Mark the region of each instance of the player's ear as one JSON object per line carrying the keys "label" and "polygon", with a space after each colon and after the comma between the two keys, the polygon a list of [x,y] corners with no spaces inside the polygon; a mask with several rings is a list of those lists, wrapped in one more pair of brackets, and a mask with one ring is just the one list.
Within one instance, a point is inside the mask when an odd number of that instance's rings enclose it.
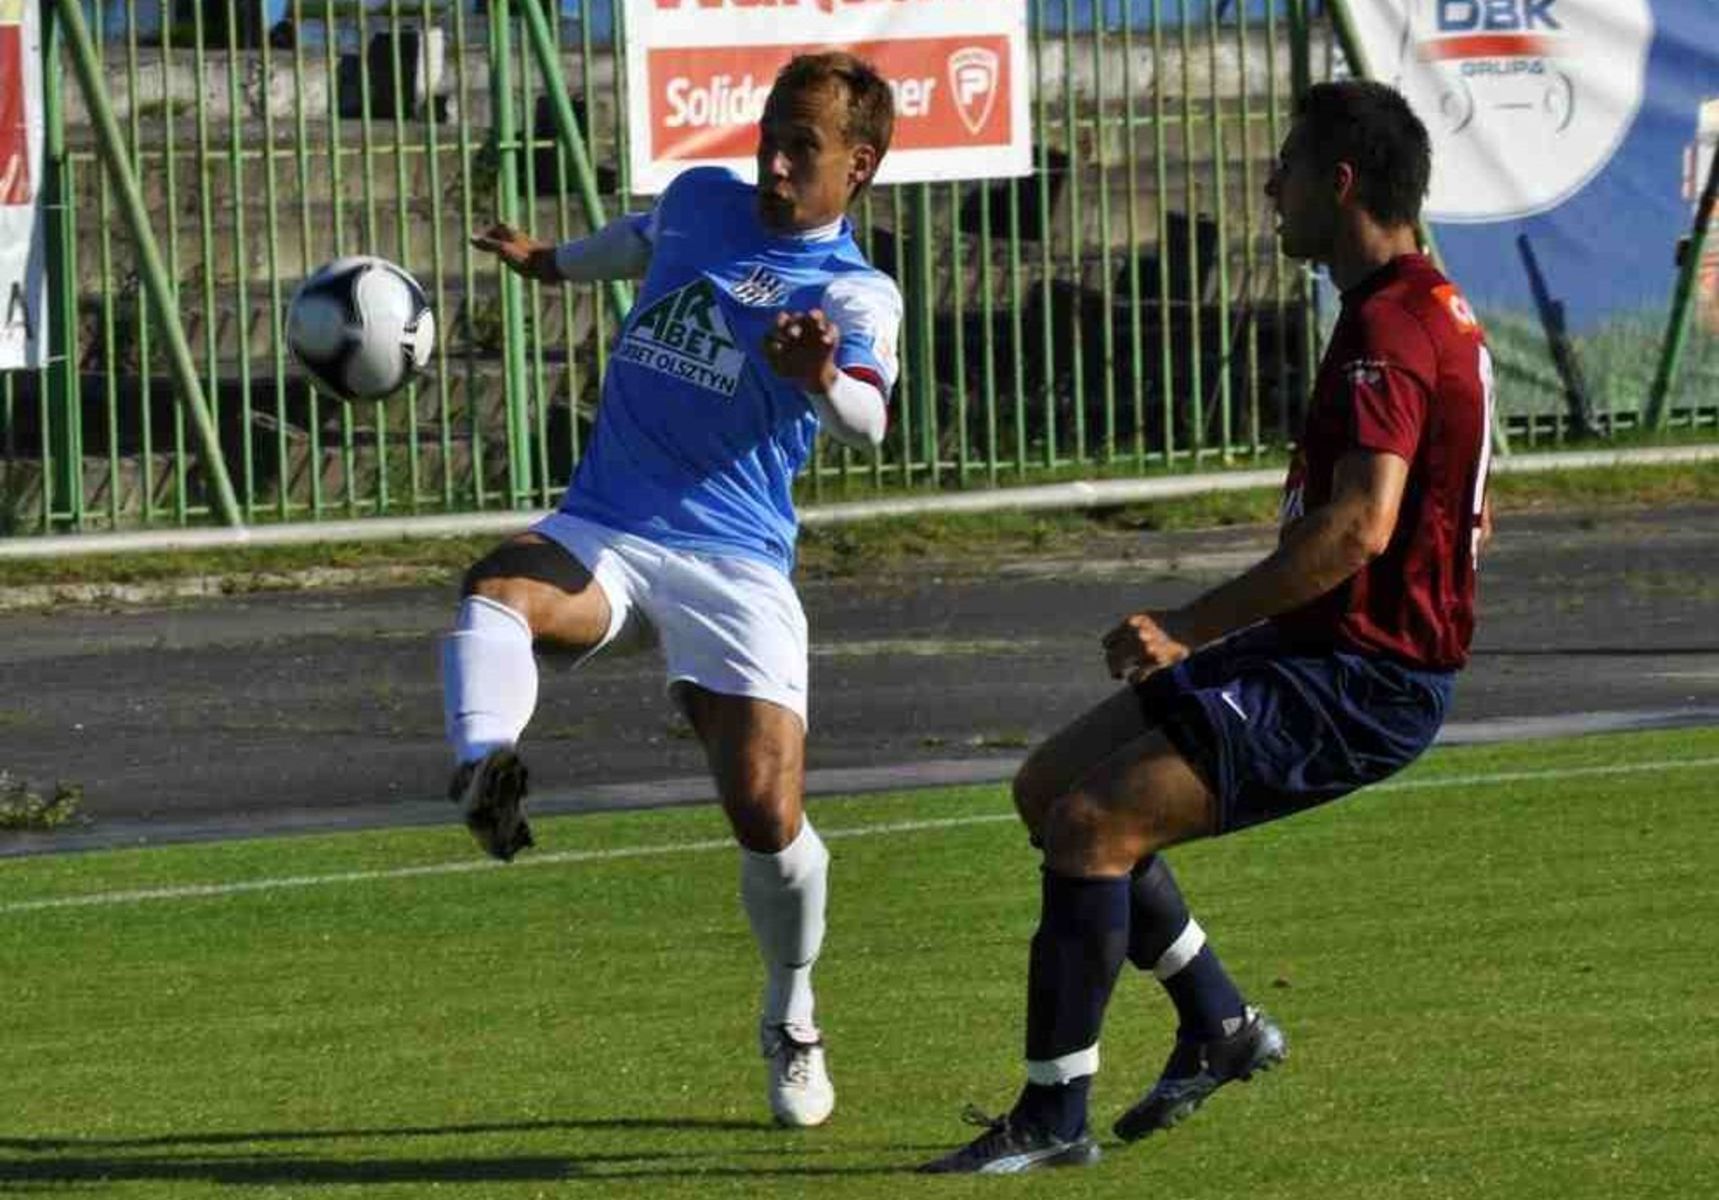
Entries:
{"label": "player's ear", "polygon": [[856,195],[873,181],[881,158],[874,146],[862,143],[851,147],[849,173],[850,195]]}
{"label": "player's ear", "polygon": [[1339,161],[1332,167],[1332,182],[1335,198],[1339,204],[1347,203],[1356,197],[1358,178],[1354,165],[1346,161]]}

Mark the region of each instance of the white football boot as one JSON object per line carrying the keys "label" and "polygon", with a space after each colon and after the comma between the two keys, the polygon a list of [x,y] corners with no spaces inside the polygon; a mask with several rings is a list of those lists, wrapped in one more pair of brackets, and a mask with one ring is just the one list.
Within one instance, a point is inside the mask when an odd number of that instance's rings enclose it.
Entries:
{"label": "white football boot", "polygon": [[835,1091],[827,1070],[822,1040],[815,1034],[808,1038],[805,1031],[785,1025],[774,1025],[761,1029],[761,1044],[767,1063],[767,1088],[770,1107],[777,1124],[788,1127],[812,1127],[824,1124],[834,1108]]}

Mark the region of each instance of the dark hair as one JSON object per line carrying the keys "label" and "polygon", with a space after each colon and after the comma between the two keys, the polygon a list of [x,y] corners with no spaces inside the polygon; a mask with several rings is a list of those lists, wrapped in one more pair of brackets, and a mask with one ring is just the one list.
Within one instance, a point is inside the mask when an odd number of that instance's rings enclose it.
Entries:
{"label": "dark hair", "polygon": [[1355,170],[1357,199],[1361,207],[1384,225],[1416,224],[1429,185],[1431,170],[1431,146],[1427,129],[1400,93],[1385,84],[1364,80],[1316,83],[1297,101],[1295,115],[1304,133],[1302,152],[1324,167],[1347,161]]}
{"label": "dark hair", "polygon": [[894,116],[893,94],[883,78],[871,64],[851,53],[833,51],[795,56],[781,69],[775,81],[773,92],[781,95],[838,82],[845,90],[848,109],[842,132],[850,145],[871,145],[881,159],[887,151],[893,134]]}

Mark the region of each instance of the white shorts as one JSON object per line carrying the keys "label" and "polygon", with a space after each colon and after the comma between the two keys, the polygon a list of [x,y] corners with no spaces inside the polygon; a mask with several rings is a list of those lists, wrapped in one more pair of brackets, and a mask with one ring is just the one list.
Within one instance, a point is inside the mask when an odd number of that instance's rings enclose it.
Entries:
{"label": "white shorts", "polygon": [[611,616],[607,632],[592,654],[616,642],[631,627],[646,626],[663,648],[668,685],[685,680],[716,693],[763,699],[795,712],[803,726],[807,723],[808,633],[804,612],[790,580],[768,566],[740,556],[717,556],[681,551],[558,511],[538,522],[531,530],[561,545],[589,570],[609,601]]}

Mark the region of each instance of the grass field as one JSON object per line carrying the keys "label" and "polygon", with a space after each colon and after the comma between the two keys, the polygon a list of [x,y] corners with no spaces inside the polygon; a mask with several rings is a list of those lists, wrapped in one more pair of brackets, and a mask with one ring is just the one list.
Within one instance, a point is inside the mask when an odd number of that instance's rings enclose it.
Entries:
{"label": "grass field", "polygon": [[[421,829],[0,861],[0,983],[7,1001],[0,1075],[0,1193],[144,1197],[941,1196],[1448,1198],[1706,1197],[1719,1194],[1719,942],[1719,729],[1442,751],[1385,788],[1298,819],[1173,855],[1193,907],[1236,975],[1287,1027],[1292,1057],[1280,1072],[1221,1094],[1184,1129],[1110,1154],[1099,1168],[1002,1180],[916,1178],[905,1171],[971,1133],[956,1120],[964,1101],[1003,1108],[1017,1086],[1025,949],[1036,911],[1035,861],[994,787],[817,801],[814,813],[834,852],[832,931],[820,969],[820,996],[841,1103],[827,1129],[789,1134],[766,1126],[752,1024],[757,970],[718,813],[706,808],[546,820],[536,855],[509,868],[479,863],[459,828]],[[1130,968],[1112,1006],[1094,1104],[1103,1126],[1157,1070],[1171,1025],[1168,1004]]]}

